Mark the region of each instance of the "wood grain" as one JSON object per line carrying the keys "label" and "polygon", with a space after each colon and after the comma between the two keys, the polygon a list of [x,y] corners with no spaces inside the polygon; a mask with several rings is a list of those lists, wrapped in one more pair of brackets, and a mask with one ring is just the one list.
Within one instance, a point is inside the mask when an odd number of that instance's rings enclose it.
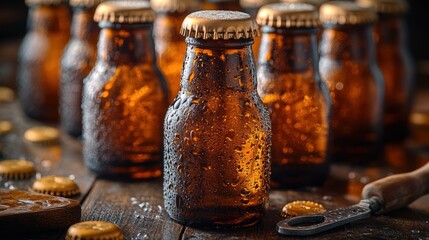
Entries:
{"label": "wood grain", "polygon": [[183,226],[171,220],[164,209],[162,194],[162,184],[160,179],[155,181],[134,183],[115,182],[107,180],[97,180],[91,192],[88,196],[82,208],[82,220],[97,220],[108,221],[116,224],[121,228],[126,239],[132,240],[149,239],[179,239]]}

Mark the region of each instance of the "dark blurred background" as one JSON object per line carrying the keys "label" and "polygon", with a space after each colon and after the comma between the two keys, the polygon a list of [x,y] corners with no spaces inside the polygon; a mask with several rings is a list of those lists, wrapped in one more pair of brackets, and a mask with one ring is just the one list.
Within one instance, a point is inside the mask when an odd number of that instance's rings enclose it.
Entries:
{"label": "dark blurred background", "polygon": [[[17,54],[19,47],[21,41],[26,32],[26,28],[28,8],[25,4],[24,0],[0,0],[0,85],[7,86],[15,88],[15,74],[16,70]],[[408,0],[410,7],[410,11],[407,17],[408,31],[410,47],[415,61],[416,71],[416,78],[418,87],[429,88],[429,34],[427,34],[429,26],[425,24],[429,24],[429,1],[423,0]]]}

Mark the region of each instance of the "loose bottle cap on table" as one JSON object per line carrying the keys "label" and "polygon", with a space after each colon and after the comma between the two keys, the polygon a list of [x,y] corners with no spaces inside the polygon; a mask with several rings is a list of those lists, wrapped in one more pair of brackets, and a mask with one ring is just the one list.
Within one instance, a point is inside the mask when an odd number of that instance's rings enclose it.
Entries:
{"label": "loose bottle cap on table", "polygon": [[310,4],[300,3],[275,3],[263,6],[258,12],[256,20],[260,25],[275,27],[280,28],[300,28],[317,27],[319,24],[319,18],[316,7]]}
{"label": "loose bottle cap on table", "polygon": [[196,0],[151,0],[150,2],[153,10],[157,12],[163,12],[182,13],[188,11],[194,11],[200,9],[201,7],[200,1]]}
{"label": "loose bottle cap on table", "polygon": [[323,23],[337,24],[341,25],[350,24],[359,24],[372,23],[376,21],[377,17],[376,12],[371,9],[362,7],[353,2],[337,1],[333,1],[324,4],[321,6],[319,14],[320,14],[320,21]]}
{"label": "loose bottle cap on table", "polygon": [[321,204],[310,201],[293,201],[293,202],[286,204],[283,208],[281,214],[282,217],[293,217],[305,215],[321,213],[326,211],[324,207]]}
{"label": "loose bottle cap on table", "polygon": [[123,240],[124,237],[120,230],[118,226],[114,224],[109,222],[99,221],[87,221],[83,222],[77,223],[69,227],[65,240],[104,240],[106,239],[111,240]]}
{"label": "loose bottle cap on table", "polygon": [[6,135],[7,134],[11,132],[13,127],[12,123],[9,121],[0,121],[0,136]]}
{"label": "loose bottle cap on table", "polygon": [[100,4],[96,9],[94,17],[94,20],[98,22],[104,22],[125,24],[148,23],[152,23],[155,19],[155,12],[152,10],[149,2],[141,1],[108,1]]}
{"label": "loose bottle cap on table", "polygon": [[33,127],[25,131],[24,136],[25,139],[31,142],[36,143],[49,143],[54,142],[58,140],[60,135],[59,130],[56,128],[45,126],[36,126],[38,127]]}
{"label": "loose bottle cap on table", "polygon": [[250,15],[242,12],[234,11],[227,11],[210,10],[206,11],[200,11],[189,14],[184,20],[180,32],[185,37],[208,39],[223,39],[227,40],[229,39],[252,38],[259,36],[258,27],[256,23],[251,17]]}
{"label": "loose bottle cap on table", "polygon": [[310,4],[318,8],[320,8],[320,6],[324,3],[330,1],[328,0],[282,0],[282,2],[289,3],[305,3]]}
{"label": "loose bottle cap on table", "polygon": [[33,184],[32,189],[34,191],[40,193],[52,195],[57,196],[69,197],[80,193],[78,185],[72,180],[66,177],[52,176],[47,176],[36,180]]}
{"label": "loose bottle cap on table", "polygon": [[2,160],[4,161],[0,161],[0,175],[1,177],[9,180],[26,179],[31,178],[35,173],[34,163],[24,160]]}
{"label": "loose bottle cap on table", "polygon": [[0,87],[0,103],[5,102],[10,102],[14,100],[15,96],[14,91],[12,89],[5,87]]}
{"label": "loose bottle cap on table", "polygon": [[105,1],[106,0],[70,0],[69,3],[72,7],[83,7],[90,8],[95,7],[101,3]]}
{"label": "loose bottle cap on table", "polygon": [[402,14],[407,12],[408,10],[408,5],[406,1],[404,0],[358,0],[357,3],[362,6],[365,7],[370,7],[375,9],[378,13],[389,14]]}
{"label": "loose bottle cap on table", "polygon": [[278,0],[240,0],[240,5],[245,8],[258,8],[262,7],[262,6],[267,4],[274,3],[278,2]]}

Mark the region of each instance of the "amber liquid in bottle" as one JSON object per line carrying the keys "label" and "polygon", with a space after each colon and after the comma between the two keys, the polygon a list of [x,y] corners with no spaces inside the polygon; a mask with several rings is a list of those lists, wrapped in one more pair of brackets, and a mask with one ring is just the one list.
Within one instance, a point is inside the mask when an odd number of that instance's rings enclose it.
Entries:
{"label": "amber liquid in bottle", "polygon": [[272,186],[293,187],[301,187],[311,185],[322,185],[329,172],[328,147],[328,131],[330,107],[329,91],[326,86],[321,80],[318,69],[318,61],[316,37],[316,28],[298,29],[273,28],[265,26],[261,28],[263,32],[258,71],[258,92],[262,100],[268,108],[271,115],[273,135],[272,142],[272,173],[271,178]]}
{"label": "amber liquid in bottle", "polygon": [[202,4],[203,9],[208,10],[224,10],[241,11],[243,10],[241,6],[240,5],[239,0],[203,0],[203,6]]}
{"label": "amber liquid in bottle", "polygon": [[182,223],[206,227],[230,227],[251,225],[257,222],[267,210],[268,204],[271,134],[269,115],[257,93],[254,63],[251,48],[252,39],[230,40],[200,40],[187,37],[186,41],[188,45],[185,57],[180,91],[178,96],[169,108],[164,123],[165,134],[164,145],[164,190],[165,208],[172,218]]}
{"label": "amber liquid in bottle", "polygon": [[169,97],[169,103],[171,103],[177,95],[180,89],[180,81],[184,57],[186,50],[186,45],[181,35],[179,34],[182,21],[188,13],[170,13],[166,12],[164,13],[158,13],[154,25],[154,37],[156,44],[156,50],[158,62],[158,65],[165,77],[167,81],[170,92]]}
{"label": "amber liquid in bottle", "polygon": [[140,179],[157,177],[161,176],[163,147],[163,122],[168,103],[168,90],[165,80],[157,66],[152,35],[152,24],[114,24],[104,26],[100,33],[98,48],[98,58],[95,66],[91,73],[84,81],[83,104],[83,151],[85,163],[89,169],[101,176],[115,178]]}
{"label": "amber liquid in bottle", "polygon": [[321,54],[319,65],[319,70],[322,78],[329,88],[333,107],[332,114],[332,160],[343,162],[363,163],[380,158],[382,150],[381,146],[384,87],[384,81],[376,62],[375,49],[372,32],[373,28],[371,24],[347,25],[342,26],[325,24],[319,48]]}
{"label": "amber liquid in bottle", "polygon": [[82,112],[81,108],[82,98],[83,79],[88,76],[94,65],[97,57],[97,45],[99,33],[99,28],[97,23],[93,19],[95,8],[89,8],[75,7],[72,24],[72,38],[64,50],[61,63],[60,107],[60,120],[62,129],[71,135],[77,137],[81,136],[82,132]]}
{"label": "amber liquid in bottle", "polygon": [[410,111],[412,106],[413,86],[413,68],[410,53],[406,41],[406,26],[401,15],[385,14],[380,14],[379,19],[375,25],[375,38],[377,54],[377,61],[384,78],[386,87],[385,98],[384,129],[384,139],[388,142],[399,142],[405,139],[409,134],[409,123]]}
{"label": "amber liquid in bottle", "polygon": [[29,16],[29,30],[22,43],[19,54],[18,88],[21,105],[24,112],[28,117],[41,121],[52,122],[58,121],[59,117],[58,107],[59,101],[60,66],[61,56],[64,48],[69,40],[70,32],[70,14],[67,5],[35,5],[30,7]]}

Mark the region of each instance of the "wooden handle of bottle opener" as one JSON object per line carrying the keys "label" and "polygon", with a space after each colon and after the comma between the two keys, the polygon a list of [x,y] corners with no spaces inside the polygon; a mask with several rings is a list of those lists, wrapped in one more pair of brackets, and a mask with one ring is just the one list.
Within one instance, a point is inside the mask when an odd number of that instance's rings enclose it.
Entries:
{"label": "wooden handle of bottle opener", "polygon": [[429,192],[429,162],[427,164],[416,170],[408,173],[398,174],[386,177],[368,184],[362,189],[362,198],[367,199],[374,197],[382,204],[381,212],[387,212],[406,206],[423,195]]}

